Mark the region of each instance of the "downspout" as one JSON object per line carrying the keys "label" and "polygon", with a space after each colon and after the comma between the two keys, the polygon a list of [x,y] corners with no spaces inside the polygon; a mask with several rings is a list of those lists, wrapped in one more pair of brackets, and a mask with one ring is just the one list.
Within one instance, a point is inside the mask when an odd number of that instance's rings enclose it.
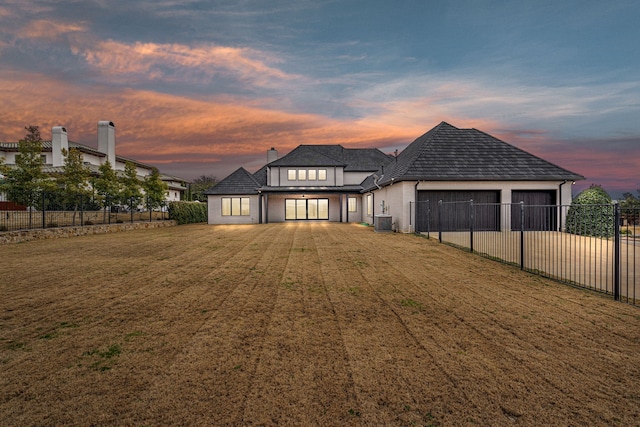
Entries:
{"label": "downspout", "polygon": [[345,195],[346,199],[346,223],[349,223],[349,195],[348,193]]}
{"label": "downspout", "polygon": [[568,181],[569,180],[564,180],[559,186],[559,194],[558,209],[557,220],[558,222],[557,227],[559,232],[563,231],[562,230],[562,205],[563,201],[562,194],[562,188]]}
{"label": "downspout", "polygon": [[411,205],[410,203],[409,221],[410,229],[411,232],[411,227],[413,224],[413,233],[417,233],[417,218],[418,196],[418,192],[417,188],[419,184],[420,181],[417,181],[414,187],[414,222],[416,222],[412,224]]}

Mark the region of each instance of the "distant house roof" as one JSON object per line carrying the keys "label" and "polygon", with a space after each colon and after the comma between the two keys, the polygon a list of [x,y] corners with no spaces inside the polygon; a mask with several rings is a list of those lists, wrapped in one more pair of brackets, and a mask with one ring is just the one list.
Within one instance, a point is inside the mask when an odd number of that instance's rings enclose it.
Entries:
{"label": "distant house roof", "polygon": [[260,187],[260,183],[245,169],[241,167],[225,178],[214,186],[204,192],[207,195],[235,195],[258,194],[258,188]]}
{"label": "distant house roof", "polygon": [[[99,157],[104,157],[107,155],[94,148],[89,146],[71,141],[68,141],[68,149],[76,149],[83,153],[90,154]],[[151,169],[153,166],[136,160],[117,155],[115,160],[123,163],[130,162],[140,167]],[[0,150],[7,151],[19,151],[19,142],[0,142]],[[43,152],[52,152],[52,141],[47,140],[42,141],[42,148]],[[181,178],[172,177],[183,181],[185,180]]]}
{"label": "distant house roof", "polygon": [[[399,154],[396,159],[377,172],[377,185],[383,186],[394,182],[423,180],[427,181],[512,180],[520,181],[531,180],[541,181],[550,180],[581,180],[585,177],[560,167],[476,129],[459,129],[445,122],[441,123],[414,141]],[[364,188],[372,189],[373,179],[367,179],[363,184]]]}
{"label": "distant house roof", "polygon": [[343,167],[346,172],[370,171],[371,172],[379,169],[381,165],[388,163],[392,158],[377,149],[353,149],[345,148],[340,145],[300,145],[283,157],[268,164],[269,167],[277,166],[284,167]]}

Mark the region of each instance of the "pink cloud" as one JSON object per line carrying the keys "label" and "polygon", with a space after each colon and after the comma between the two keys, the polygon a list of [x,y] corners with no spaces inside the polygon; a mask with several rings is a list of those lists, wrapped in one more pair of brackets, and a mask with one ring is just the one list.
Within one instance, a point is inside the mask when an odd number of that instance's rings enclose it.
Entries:
{"label": "pink cloud", "polygon": [[65,23],[47,20],[34,20],[36,21],[31,21],[25,25],[17,32],[17,36],[21,38],[54,40],[64,34],[82,32],[86,32],[87,28],[84,24],[78,23]]}
{"label": "pink cloud", "polygon": [[180,72],[183,79],[186,73],[197,71],[198,75],[210,79],[219,74],[228,75],[259,86],[267,85],[271,80],[289,80],[297,78],[268,65],[267,62],[278,62],[279,59],[253,49],[204,44],[196,46],[190,46],[179,44],[163,44],[138,42],[130,44],[109,40],[95,43],[90,47],[74,46],[74,52],[84,57],[86,62],[108,76],[128,74],[142,74],[146,80],[170,79],[173,72]]}

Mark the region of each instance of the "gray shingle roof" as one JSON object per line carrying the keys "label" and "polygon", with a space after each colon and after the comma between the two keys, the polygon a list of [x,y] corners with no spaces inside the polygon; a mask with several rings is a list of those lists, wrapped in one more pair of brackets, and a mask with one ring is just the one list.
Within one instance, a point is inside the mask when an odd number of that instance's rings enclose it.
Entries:
{"label": "gray shingle roof", "polygon": [[330,167],[334,166],[339,167],[344,167],[346,172],[363,171],[374,171],[380,168],[381,165],[389,162],[391,157],[383,153],[377,149],[353,149],[345,148],[340,145],[300,145],[283,157],[272,162],[267,166],[294,167],[300,166],[303,167]]}
{"label": "gray shingle roof", "polygon": [[320,146],[300,145],[286,155],[270,163],[269,166],[282,166],[286,167],[297,166],[305,167],[314,166],[323,166],[330,167],[334,166],[338,167],[342,166],[346,166],[345,163],[328,154],[330,152],[335,155],[338,151],[334,149],[341,146],[334,146],[329,149],[329,146]]}
{"label": "gray shingle roof", "polygon": [[258,188],[260,187],[260,183],[245,169],[241,167],[218,183],[218,184],[205,191],[204,194],[209,195],[230,195],[253,194],[258,194]]}
{"label": "gray shingle roof", "polygon": [[261,185],[259,186],[266,186],[267,182],[267,165],[263,166],[263,167],[253,174],[254,179]]}
{"label": "gray shingle roof", "polygon": [[486,181],[503,180],[534,180],[539,181],[552,180],[581,180],[585,177],[560,167],[476,129],[459,129],[445,122],[441,123],[414,141],[397,156],[396,160],[385,167],[384,172],[378,170],[377,174],[382,177],[377,184],[385,185],[395,181],[411,181],[420,180],[441,181],[482,180]]}

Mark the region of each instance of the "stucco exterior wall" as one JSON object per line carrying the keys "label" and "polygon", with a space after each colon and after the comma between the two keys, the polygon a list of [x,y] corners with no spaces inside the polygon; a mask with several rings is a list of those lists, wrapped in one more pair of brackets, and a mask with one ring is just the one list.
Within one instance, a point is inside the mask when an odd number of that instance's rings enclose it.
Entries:
{"label": "stucco exterior wall", "polygon": [[[268,179],[267,183],[269,186],[280,187],[291,187],[326,186],[339,186],[343,185],[343,168],[329,167],[295,167],[273,166],[269,168],[267,175]],[[309,169],[318,170],[322,169],[326,170],[326,180],[321,180],[317,179],[313,180],[308,180],[308,173]],[[288,180],[288,170],[296,170],[296,177],[299,170],[303,170],[307,171],[307,179],[303,180]]]}
{"label": "stucco exterior wall", "polygon": [[[232,195],[234,196],[208,195],[208,224],[255,224],[259,223],[259,195],[241,196]],[[248,197],[250,200],[250,215],[246,216],[222,216],[222,197]]]}

